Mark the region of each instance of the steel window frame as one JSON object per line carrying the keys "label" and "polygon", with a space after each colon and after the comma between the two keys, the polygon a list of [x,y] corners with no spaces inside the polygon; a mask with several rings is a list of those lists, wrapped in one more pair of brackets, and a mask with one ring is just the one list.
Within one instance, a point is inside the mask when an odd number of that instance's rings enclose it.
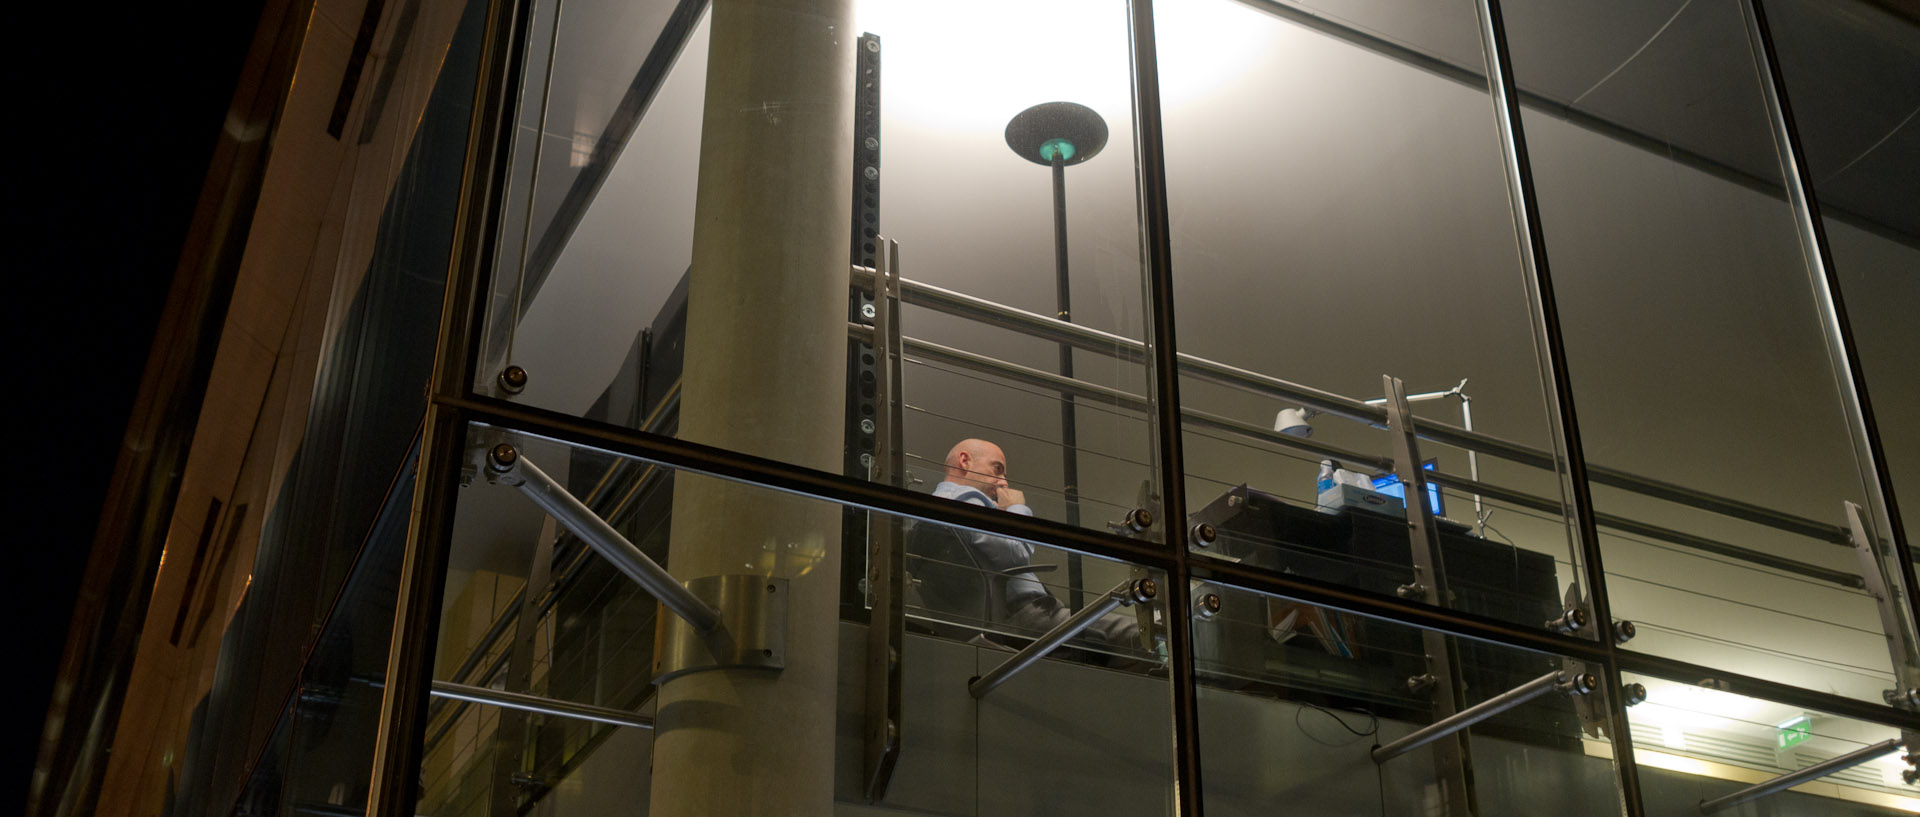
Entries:
{"label": "steel window frame", "polygon": [[[1153,0],[1130,0],[1128,8],[1145,299],[1151,427],[1165,541],[1157,543],[944,501],[898,488],[512,403],[475,392],[488,285],[511,167],[511,144],[534,0],[492,0],[489,13],[427,419],[374,756],[370,815],[412,815],[431,684],[432,655],[466,438],[472,424],[485,424],[824,501],[1024,539],[1166,571],[1170,611],[1191,609],[1188,578],[1323,605],[1451,635],[1589,661],[1603,667],[1620,784],[1627,815],[1645,814],[1621,701],[1619,672],[1627,671],[1694,684],[1708,678],[1728,691],[1904,729],[1920,728],[1919,713],[1616,648],[1591,499],[1590,474],[1579,439],[1568,373],[1499,0],[1478,0],[1491,95],[1499,127],[1524,269],[1535,291],[1536,342],[1542,344],[1565,465],[1564,478],[1601,639],[1587,640],[1274,571],[1214,560],[1189,551],[1171,243]],[[1744,0],[1775,131],[1794,172],[1788,175],[1790,199],[1816,269],[1809,271],[1830,288],[1820,317],[1845,366],[1844,391],[1857,451],[1866,451],[1882,517],[1890,521],[1908,600],[1920,597],[1858,358],[1761,2]],[[1204,814],[1193,647],[1189,629],[1175,626],[1169,634],[1176,798],[1180,815]],[[1911,602],[1907,618],[1920,630]]]}

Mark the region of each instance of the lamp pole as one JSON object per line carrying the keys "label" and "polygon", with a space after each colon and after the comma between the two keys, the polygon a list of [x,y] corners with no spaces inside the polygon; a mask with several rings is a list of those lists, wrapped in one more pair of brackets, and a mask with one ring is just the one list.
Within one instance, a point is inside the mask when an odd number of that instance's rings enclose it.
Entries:
{"label": "lamp pole", "polygon": [[[1057,319],[1072,322],[1065,192],[1065,167],[1083,162],[1098,154],[1108,139],[1108,129],[1103,119],[1089,107],[1069,102],[1051,102],[1033,106],[1016,115],[1008,124],[1005,137],[1010,148],[1023,159],[1050,167],[1052,180]],[[1080,526],[1076,415],[1076,400],[1071,394],[1062,394],[1060,407],[1062,448],[1063,492],[1067,524]],[[1077,610],[1083,606],[1081,562],[1077,554],[1068,556],[1068,577],[1072,607]],[[1062,342],[1058,348],[1060,374],[1068,379],[1074,376],[1072,346]]]}

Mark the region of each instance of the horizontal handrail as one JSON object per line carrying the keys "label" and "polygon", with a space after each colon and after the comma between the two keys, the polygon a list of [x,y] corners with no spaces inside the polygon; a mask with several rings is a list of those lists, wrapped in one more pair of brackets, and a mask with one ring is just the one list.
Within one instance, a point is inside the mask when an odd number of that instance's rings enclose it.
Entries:
{"label": "horizontal handrail", "polygon": [[[900,279],[902,301],[947,314],[998,325],[1033,337],[1145,365],[1146,343],[909,279]],[[1849,545],[1847,530],[1839,526],[1611,468],[1589,465],[1590,481],[1839,545]],[[1359,400],[1183,353],[1177,356],[1181,375],[1270,397],[1370,425],[1385,426],[1386,409]],[[1561,461],[1555,454],[1492,435],[1424,418],[1415,430],[1424,439],[1495,456],[1542,469],[1555,470]],[[871,290],[873,277],[872,268],[852,266],[852,285]]]}
{"label": "horizontal handrail", "polygon": [[[912,356],[1002,378],[1009,381],[1098,401],[1128,411],[1146,412],[1148,406],[1144,397],[1101,385],[914,338],[904,338],[903,347]],[[1612,514],[1595,513],[1596,522],[1602,526],[1756,564],[1847,587],[1865,587],[1861,577],[1842,571]],[[1212,429],[1385,472],[1393,470],[1392,458],[1363,453],[1193,409],[1182,408],[1183,423],[1189,427]],[[1558,502],[1513,489],[1445,472],[1430,472],[1427,478],[1444,486],[1542,512],[1559,514],[1564,511]],[[873,328],[856,322],[848,322],[850,338],[869,343]]]}

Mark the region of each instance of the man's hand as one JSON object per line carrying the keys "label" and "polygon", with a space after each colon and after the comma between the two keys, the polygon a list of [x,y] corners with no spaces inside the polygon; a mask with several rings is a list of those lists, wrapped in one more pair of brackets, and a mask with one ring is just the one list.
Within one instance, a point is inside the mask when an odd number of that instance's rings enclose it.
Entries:
{"label": "man's hand", "polygon": [[998,491],[997,501],[1000,507],[1004,508],[1025,503],[1024,492],[1010,487],[1001,487]]}

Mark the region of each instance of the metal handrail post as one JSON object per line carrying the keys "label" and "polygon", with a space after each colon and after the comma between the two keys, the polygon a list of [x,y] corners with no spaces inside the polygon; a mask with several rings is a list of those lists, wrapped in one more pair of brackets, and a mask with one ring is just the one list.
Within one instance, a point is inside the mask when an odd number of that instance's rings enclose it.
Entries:
{"label": "metal handrail post", "polygon": [[1384,745],[1374,748],[1370,754],[1376,763],[1381,763],[1454,733],[1552,692],[1559,691],[1580,694],[1597,686],[1597,679],[1590,674],[1572,675],[1556,670]]}
{"label": "metal handrail post", "polygon": [[1720,797],[1701,801],[1699,807],[1702,814],[1709,814],[1751,801],[1864,763],[1899,750],[1902,744],[1902,739],[1892,738],[1796,771],[1781,775]]}
{"label": "metal handrail post", "polygon": [[503,483],[516,487],[531,500],[658,600],[664,606],[704,634],[713,631],[719,622],[719,613],[699,598],[526,457],[511,446],[501,443],[488,453],[490,471]]}
{"label": "metal handrail post", "polygon": [[1150,601],[1157,595],[1157,589],[1150,579],[1130,579],[1114,587],[1097,603],[1084,607],[986,674],[971,680],[968,684],[968,692],[976,699],[980,699],[1021,671],[1091,626],[1095,621],[1119,607]]}

